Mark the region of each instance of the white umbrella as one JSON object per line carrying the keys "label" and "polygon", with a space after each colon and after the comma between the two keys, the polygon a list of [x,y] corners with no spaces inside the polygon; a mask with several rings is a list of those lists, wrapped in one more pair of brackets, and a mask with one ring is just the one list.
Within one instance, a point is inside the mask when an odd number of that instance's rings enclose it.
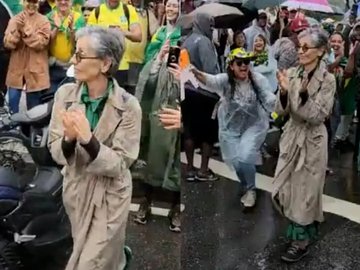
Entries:
{"label": "white umbrella", "polygon": [[289,8],[292,8],[305,10],[322,12],[327,13],[334,13],[334,11],[330,6],[327,1],[328,0],[289,0],[284,2],[281,6],[285,6]]}

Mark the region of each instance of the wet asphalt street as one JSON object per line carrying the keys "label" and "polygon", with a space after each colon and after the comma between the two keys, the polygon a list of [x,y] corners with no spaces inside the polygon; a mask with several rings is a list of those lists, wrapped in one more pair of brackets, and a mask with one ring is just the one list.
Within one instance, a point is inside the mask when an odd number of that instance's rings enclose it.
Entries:
{"label": "wet asphalt street", "polygon": [[[360,224],[330,213],[326,213],[326,220],[321,227],[321,235],[319,241],[312,245],[310,255],[301,262],[291,265],[280,262],[279,256],[285,247],[284,231],[287,225],[286,220],[273,209],[269,192],[259,190],[256,208],[249,212],[244,212],[240,205],[239,194],[239,183],[223,177],[219,181],[211,183],[189,183],[183,182],[182,197],[182,202],[186,207],[183,215],[182,234],[176,234],[169,231],[166,214],[154,215],[147,225],[138,225],[133,222],[134,212],[130,214],[128,226],[127,243],[134,251],[134,259],[130,269],[135,270],[237,270],[356,270],[360,269]],[[325,190],[326,194],[339,199],[360,203],[359,194],[359,180],[356,173],[352,168],[352,162],[351,153],[342,153],[339,157],[334,155],[330,163],[335,172],[333,176],[328,176]],[[63,266],[54,266],[50,261],[47,267],[43,261],[39,269],[48,270],[61,270]],[[155,202],[154,206],[166,210],[170,205],[166,202]],[[135,181],[134,203],[138,202],[139,192]],[[258,169],[263,173],[271,174],[265,165]],[[161,198],[165,195],[160,192],[156,197]],[[272,168],[270,160],[267,165]]]}

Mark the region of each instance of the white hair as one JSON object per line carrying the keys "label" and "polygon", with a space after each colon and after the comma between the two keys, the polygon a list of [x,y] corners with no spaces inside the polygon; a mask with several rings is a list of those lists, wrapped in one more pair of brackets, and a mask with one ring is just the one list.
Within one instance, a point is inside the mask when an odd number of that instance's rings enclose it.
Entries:
{"label": "white hair", "polygon": [[78,30],[76,34],[77,41],[79,38],[86,37],[90,38],[90,46],[94,51],[97,57],[103,59],[107,58],[111,60],[111,65],[108,72],[110,75],[114,75],[118,69],[119,65],[124,53],[125,49],[125,38],[123,34],[119,30],[115,29],[109,29],[97,26],[88,26]]}

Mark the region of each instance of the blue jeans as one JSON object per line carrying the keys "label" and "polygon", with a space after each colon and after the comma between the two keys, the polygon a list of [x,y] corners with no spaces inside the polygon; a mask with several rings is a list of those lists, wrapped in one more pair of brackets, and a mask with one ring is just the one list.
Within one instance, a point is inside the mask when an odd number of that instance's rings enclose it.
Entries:
{"label": "blue jeans", "polygon": [[255,182],[256,168],[254,164],[249,164],[236,161],[233,165],[234,168],[236,172],[237,176],[241,182],[242,186],[243,186],[248,190],[254,190],[255,188]]}
{"label": "blue jeans", "polygon": [[[19,105],[21,97],[21,95],[23,91],[22,89],[9,88],[8,90],[9,96],[9,103],[10,109],[12,113],[16,113],[19,112]],[[39,92],[34,92],[26,93],[26,100],[27,110],[29,110],[34,107],[41,104],[41,98],[44,91],[37,91]]]}

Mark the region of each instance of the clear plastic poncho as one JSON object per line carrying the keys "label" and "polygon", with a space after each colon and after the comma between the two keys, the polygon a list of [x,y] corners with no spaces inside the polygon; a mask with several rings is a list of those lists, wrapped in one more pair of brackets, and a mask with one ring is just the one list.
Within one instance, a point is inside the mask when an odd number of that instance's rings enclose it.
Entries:
{"label": "clear plastic poncho", "polygon": [[262,75],[253,71],[253,81],[256,86],[255,91],[250,81],[242,82],[237,80],[234,95],[231,97],[231,88],[227,74],[210,75],[206,75],[207,82],[206,87],[207,89],[217,93],[221,98],[219,102],[217,114],[219,125],[219,139],[223,160],[231,167],[236,162],[242,162],[250,164],[256,164],[260,148],[265,140],[269,125],[269,116],[275,106],[276,97],[272,92],[268,80]]}

